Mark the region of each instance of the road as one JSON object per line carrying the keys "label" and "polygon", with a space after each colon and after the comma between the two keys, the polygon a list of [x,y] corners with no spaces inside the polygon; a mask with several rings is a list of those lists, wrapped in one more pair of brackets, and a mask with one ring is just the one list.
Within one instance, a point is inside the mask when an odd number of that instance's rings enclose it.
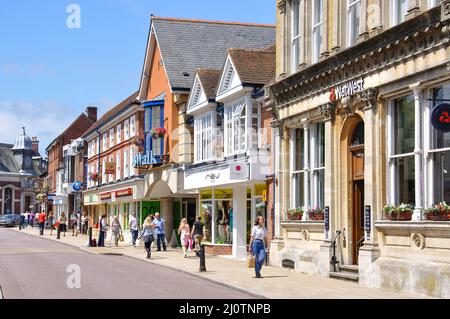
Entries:
{"label": "road", "polygon": [[101,255],[92,254],[70,246],[3,228],[0,228],[0,287],[5,299],[31,298],[50,299],[153,299],[247,299],[255,297],[241,291],[232,289],[192,275],[170,269],[157,265],[123,256]]}

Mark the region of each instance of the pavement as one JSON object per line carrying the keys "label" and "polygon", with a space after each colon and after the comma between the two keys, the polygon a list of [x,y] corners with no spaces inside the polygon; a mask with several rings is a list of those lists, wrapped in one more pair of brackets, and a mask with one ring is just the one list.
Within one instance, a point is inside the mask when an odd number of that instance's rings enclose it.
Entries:
{"label": "pavement", "polygon": [[[170,248],[165,252],[157,252],[153,248],[151,261],[145,259],[146,253],[143,246],[134,248],[130,243],[120,242],[118,247],[85,247],[89,238],[79,235],[73,238],[71,232],[57,241],[55,232],[52,237],[47,230],[44,236],[39,236],[38,230],[28,228],[20,232],[42,238],[48,239],[79,248],[92,254],[103,255],[122,255],[196,276],[218,284],[257,296],[278,299],[419,299],[427,297],[379,289],[369,288],[353,282],[333,279],[301,273],[291,270],[268,266],[264,266],[262,270],[262,278],[255,278],[253,269],[247,268],[245,260],[237,260],[227,256],[206,255],[206,272],[199,272],[199,259],[194,252],[189,253],[189,258],[184,258],[181,248],[176,249]],[[109,236],[104,244],[109,245]],[[19,232],[18,228],[11,230]]]}

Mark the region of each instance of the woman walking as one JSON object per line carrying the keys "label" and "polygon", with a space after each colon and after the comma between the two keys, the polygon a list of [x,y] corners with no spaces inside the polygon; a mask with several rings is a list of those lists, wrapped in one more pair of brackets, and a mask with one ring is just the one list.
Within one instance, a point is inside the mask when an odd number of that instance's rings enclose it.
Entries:
{"label": "woman walking", "polygon": [[183,218],[178,229],[178,234],[180,235],[180,239],[183,250],[184,256],[184,258],[187,258],[187,251],[189,246],[190,236],[190,228],[186,218]]}
{"label": "woman walking", "polygon": [[108,225],[106,221],[106,214],[105,214],[101,216],[101,217],[99,225],[99,234],[98,247],[103,247],[106,245],[104,245],[106,234],[108,230]]}
{"label": "woman walking", "polygon": [[52,236],[52,234],[54,226],[54,216],[52,211],[50,211],[48,217],[48,225],[50,229],[50,236]]}
{"label": "woman walking", "polygon": [[154,226],[151,218],[150,216],[145,219],[142,232],[140,236],[139,235],[139,239],[143,238],[144,243],[147,254],[146,258],[151,260],[151,245],[154,240]]}
{"label": "woman walking", "polygon": [[87,214],[88,213],[84,212],[81,219],[82,229],[82,235],[87,235],[88,223],[88,219]]}
{"label": "woman walking", "polygon": [[118,245],[119,239],[122,234],[122,230],[121,225],[117,216],[116,215],[113,219],[111,226],[112,230],[112,237],[114,238],[115,246],[117,247]]}
{"label": "woman walking", "polygon": [[261,278],[261,270],[266,254],[266,250],[268,246],[267,237],[267,230],[264,225],[264,221],[265,221],[264,217],[259,215],[256,218],[254,226],[252,230],[251,235],[250,247],[252,255],[255,256],[255,270],[256,278]]}
{"label": "woman walking", "polygon": [[59,233],[64,232],[64,237],[66,236],[67,226],[67,218],[65,214],[65,212],[62,212],[60,217],[59,219],[59,223],[58,228],[59,226]]}

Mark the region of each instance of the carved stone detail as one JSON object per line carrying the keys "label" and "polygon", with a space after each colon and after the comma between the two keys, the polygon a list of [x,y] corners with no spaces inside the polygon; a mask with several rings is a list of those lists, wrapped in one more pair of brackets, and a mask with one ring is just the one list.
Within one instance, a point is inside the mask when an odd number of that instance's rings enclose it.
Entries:
{"label": "carved stone detail", "polygon": [[303,238],[305,241],[309,241],[310,239],[310,232],[308,230],[304,229],[303,228],[302,233]]}
{"label": "carved stone detail", "polygon": [[363,111],[364,109],[364,111],[376,106],[376,102],[378,94],[378,89],[376,88],[370,88],[358,93],[358,98],[363,102],[364,106]]}
{"label": "carved stone detail", "polygon": [[422,234],[418,233],[413,233],[411,236],[411,246],[416,249],[421,250],[423,250],[425,247],[425,238]]}
{"label": "carved stone detail", "polygon": [[444,20],[450,19],[450,0],[441,0],[441,21],[446,21]]}
{"label": "carved stone detail", "polygon": [[336,104],[337,103],[335,103],[330,102],[323,105],[319,106],[319,111],[325,118],[326,119],[330,119],[335,114]]}
{"label": "carved stone detail", "polygon": [[278,2],[277,6],[280,12],[280,14],[285,14],[286,10],[286,0],[282,0]]}

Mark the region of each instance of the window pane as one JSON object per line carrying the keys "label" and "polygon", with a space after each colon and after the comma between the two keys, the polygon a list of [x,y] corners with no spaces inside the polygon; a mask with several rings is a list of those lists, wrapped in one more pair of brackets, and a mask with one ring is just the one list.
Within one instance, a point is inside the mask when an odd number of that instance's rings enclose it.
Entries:
{"label": "window pane", "polygon": [[293,179],[292,182],[294,183],[295,187],[295,193],[291,195],[294,196],[294,207],[291,208],[303,207],[302,208],[304,207],[304,189],[305,191],[304,184],[304,173],[297,173],[293,175]]}
{"label": "window pane", "polygon": [[304,167],[304,130],[302,129],[296,129],[295,132],[295,148],[296,152],[295,157],[295,165],[294,170],[299,171],[297,170],[302,170]]}
{"label": "window pane", "polygon": [[398,193],[397,204],[403,203],[408,204],[414,205],[415,201],[415,167],[414,156],[396,159],[397,176],[398,188]]}
{"label": "window pane", "polygon": [[216,214],[215,221],[216,233],[215,240],[215,244],[232,244],[231,228],[230,221],[230,216],[232,213],[232,200],[215,200],[215,210]]}
{"label": "window pane", "polygon": [[450,203],[450,152],[443,152],[434,154],[434,173],[434,199],[433,204],[435,204],[444,201],[447,203]]}
{"label": "window pane", "polygon": [[300,30],[299,23],[299,0],[295,0],[293,1],[292,14],[293,28],[292,32],[292,36],[295,37],[299,35],[299,28]]}
{"label": "window pane", "polygon": [[411,94],[410,96],[403,98],[395,100],[394,120],[395,130],[394,139],[395,137],[395,154],[399,154],[410,153],[414,151],[414,147],[415,143],[414,141],[415,135],[415,107],[414,98]]}
{"label": "window pane", "polygon": [[318,204],[320,208],[324,208],[324,175],[325,171],[324,170],[320,170],[317,172],[318,176],[318,183],[317,188],[318,200]]}
{"label": "window pane", "polygon": [[211,242],[212,240],[212,220],[213,216],[212,207],[212,202],[210,201],[202,201],[201,204],[201,211],[200,215],[205,226],[205,234],[206,236],[205,241],[207,242]]}
{"label": "window pane", "polygon": [[[445,100],[450,100],[450,85],[447,85],[442,87],[434,89],[433,92],[433,104],[431,105],[435,106],[441,103],[446,102]],[[443,132],[438,131],[432,126],[431,126],[434,133],[435,139],[435,140],[432,147],[435,148],[445,148],[450,147],[450,132],[445,133]]]}
{"label": "window pane", "polygon": [[314,167],[324,167],[325,165],[325,144],[324,146],[325,140],[324,123],[319,123],[314,126],[315,131],[316,143],[316,149],[315,147],[316,153],[316,161],[317,162],[312,164],[316,166]]}

